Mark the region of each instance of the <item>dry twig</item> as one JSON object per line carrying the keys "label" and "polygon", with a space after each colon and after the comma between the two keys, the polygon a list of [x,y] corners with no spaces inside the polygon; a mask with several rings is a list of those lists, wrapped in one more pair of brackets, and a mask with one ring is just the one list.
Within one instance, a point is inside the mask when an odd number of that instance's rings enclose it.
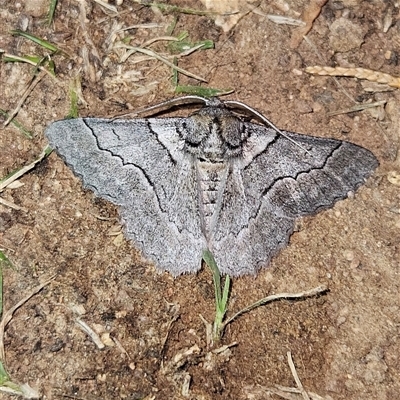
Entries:
{"label": "dry twig", "polygon": [[303,292],[297,293],[281,293],[274,295],[269,296],[258,301],[254,303],[249,306],[244,308],[225,321],[224,322],[224,327],[230,323],[241,315],[250,311],[262,305],[281,299],[298,299],[310,297],[326,292],[329,288],[325,285],[321,285],[314,288]]}

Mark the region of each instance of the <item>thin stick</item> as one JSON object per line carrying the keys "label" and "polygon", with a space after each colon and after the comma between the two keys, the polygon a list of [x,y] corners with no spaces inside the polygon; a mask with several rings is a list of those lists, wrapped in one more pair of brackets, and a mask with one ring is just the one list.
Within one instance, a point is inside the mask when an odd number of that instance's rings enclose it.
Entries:
{"label": "thin stick", "polygon": [[262,299],[244,308],[225,321],[222,326],[224,327],[240,316],[256,308],[266,304],[270,302],[275,301],[281,299],[294,299],[311,297],[322,293],[326,292],[328,289],[326,285],[321,285],[317,287],[303,292],[292,294],[294,293],[283,293],[269,296]]}

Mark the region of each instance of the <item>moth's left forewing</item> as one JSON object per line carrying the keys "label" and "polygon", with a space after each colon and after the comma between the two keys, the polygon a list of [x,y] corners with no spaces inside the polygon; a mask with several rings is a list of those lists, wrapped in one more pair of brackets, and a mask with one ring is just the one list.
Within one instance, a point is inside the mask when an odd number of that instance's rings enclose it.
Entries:
{"label": "moth's left forewing", "polygon": [[125,226],[126,236],[134,241],[146,257],[150,258],[161,269],[170,271],[173,275],[197,271],[201,265],[201,256],[205,245],[198,221],[196,197],[193,168],[184,156],[181,148],[182,142],[178,129],[182,124],[182,119],[150,119],[116,120],[89,118],[60,121],[53,124],[48,128],[46,134],[51,144],[63,158],[83,180],[85,186],[93,190],[96,194],[120,206],[120,213]]}
{"label": "moth's left forewing", "polygon": [[153,134],[157,140],[163,147],[169,155],[172,161],[179,162],[182,158],[182,153],[184,145],[184,138],[186,118],[149,118],[146,122],[149,129]]}

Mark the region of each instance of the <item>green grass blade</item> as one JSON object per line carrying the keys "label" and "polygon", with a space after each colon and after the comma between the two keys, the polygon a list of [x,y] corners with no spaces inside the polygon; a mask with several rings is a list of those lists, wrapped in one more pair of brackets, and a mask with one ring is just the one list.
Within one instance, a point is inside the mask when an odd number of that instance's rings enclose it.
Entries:
{"label": "green grass blade", "polygon": [[179,41],[171,41],[168,45],[169,50],[174,53],[181,53],[190,50],[190,49],[198,47],[199,50],[213,49],[214,47],[214,42],[211,40],[207,40],[195,42],[191,42],[190,40],[184,40],[184,38],[182,38],[178,37]]}
{"label": "green grass blade", "polygon": [[172,21],[170,25],[167,26],[166,31],[166,35],[168,36],[172,36],[173,31],[174,31],[177,24],[177,20],[178,20],[176,16],[175,16]]}
{"label": "green grass blade", "polygon": [[212,271],[215,290],[215,295],[217,308],[218,308],[222,298],[221,293],[220,272],[218,268],[215,260],[212,253],[207,249],[203,251],[203,259]]}
{"label": "green grass blade", "polygon": [[226,314],[227,308],[230,290],[230,283],[231,283],[229,275],[226,275],[224,284],[224,288],[222,294],[221,304],[224,311],[224,315]]}
{"label": "green grass blade", "polygon": [[227,310],[227,306],[229,297],[231,278],[227,275],[225,279],[223,292],[221,294],[221,275],[215,260],[211,252],[207,249],[203,251],[203,259],[212,271],[215,291],[216,312],[213,327],[213,341],[218,342],[221,338],[225,326],[224,322],[224,318]]}
{"label": "green grass blade", "polygon": [[[178,87],[179,78],[178,75],[178,71],[175,69],[173,69],[172,74],[172,84],[175,88]],[[176,67],[177,65],[177,58],[175,57],[174,56],[173,63]]]}
{"label": "green grass blade", "polygon": [[18,30],[14,30],[10,32],[12,33],[11,34],[15,36],[20,36],[32,41],[33,42],[37,44],[50,51],[55,52],[59,51],[58,47],[49,42],[45,40],[35,36],[29,33]]}
{"label": "green grass blade", "polygon": [[0,386],[3,386],[5,382],[11,381],[10,380],[10,378],[7,372],[6,371],[4,366],[2,362],[0,360]]}
{"label": "green grass blade", "polygon": [[70,107],[69,112],[66,118],[70,119],[71,118],[78,118],[78,110],[79,112],[78,106],[79,98],[78,91],[80,86],[80,82],[79,77],[76,77],[71,83],[69,89],[70,103]]}
{"label": "green grass blade", "polygon": [[41,56],[30,55],[20,56],[6,54],[2,59],[5,62],[24,62],[32,65],[36,67],[36,68],[41,66],[45,67],[47,63],[47,69],[54,77],[55,75],[55,65],[52,59],[48,56],[43,57]]}
{"label": "green grass blade", "polygon": [[50,3],[48,15],[48,25],[51,25],[53,21],[54,16],[57,4],[57,0],[51,0]]}
{"label": "green grass blade", "polygon": [[5,62],[24,62],[35,66],[41,61],[43,57],[27,55],[23,56],[10,55],[8,54],[1,59]]}

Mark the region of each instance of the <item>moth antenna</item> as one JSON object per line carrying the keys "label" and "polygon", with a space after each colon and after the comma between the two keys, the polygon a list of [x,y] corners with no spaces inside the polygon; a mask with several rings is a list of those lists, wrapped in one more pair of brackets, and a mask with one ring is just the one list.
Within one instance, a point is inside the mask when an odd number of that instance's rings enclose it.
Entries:
{"label": "moth antenna", "polygon": [[209,100],[205,98],[199,96],[193,95],[187,95],[189,96],[184,96],[172,99],[147,107],[139,109],[131,113],[121,115],[114,118],[115,119],[124,118],[128,116],[135,117],[141,114],[153,115],[163,111],[165,111],[173,107],[188,104],[207,104]]}
{"label": "moth antenna", "polygon": [[229,100],[223,102],[224,105],[231,106],[231,108],[235,108],[242,109],[247,111],[251,114],[259,119],[267,125],[268,125],[278,133],[303,150],[310,155],[311,155],[310,151],[305,148],[305,147],[298,143],[287,135],[277,127],[267,118],[259,112],[253,108],[243,103],[238,101]]}

